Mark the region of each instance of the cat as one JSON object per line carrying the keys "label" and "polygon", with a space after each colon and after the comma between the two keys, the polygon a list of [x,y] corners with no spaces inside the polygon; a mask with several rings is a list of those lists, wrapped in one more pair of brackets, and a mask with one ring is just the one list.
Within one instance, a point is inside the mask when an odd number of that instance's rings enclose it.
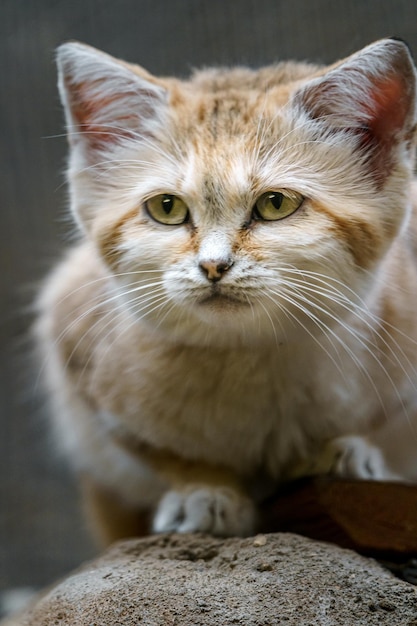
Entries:
{"label": "cat", "polygon": [[288,61],[254,71],[243,67],[196,70],[189,80],[154,77],[143,69],[76,42],[63,44],[58,51],[59,88],[66,117],[70,154],[68,173],[71,208],[81,237],[46,281],[38,300],[37,338],[58,447],[67,454],[80,479],[85,505],[96,536],[103,542],[146,532],[206,532],[221,536],[248,535],[256,531],[258,502],[278,483],[305,475],[328,474],[344,477],[412,482],[417,480],[417,240],[416,190],[412,181],[416,133],[415,70],[408,48],[401,40],[385,38],[329,67]]}

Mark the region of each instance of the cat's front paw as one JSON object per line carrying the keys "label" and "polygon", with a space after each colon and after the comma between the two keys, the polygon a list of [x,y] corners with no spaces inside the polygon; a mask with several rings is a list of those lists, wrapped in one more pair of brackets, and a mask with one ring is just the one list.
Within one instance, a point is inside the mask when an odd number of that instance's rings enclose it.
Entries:
{"label": "cat's front paw", "polygon": [[315,473],[322,474],[327,473],[344,478],[355,478],[365,480],[398,480],[398,477],[388,468],[381,450],[361,436],[344,436],[335,439],[327,443],[319,458],[316,463]]}
{"label": "cat's front paw", "polygon": [[216,536],[247,536],[253,533],[255,524],[255,507],[250,499],[232,488],[228,487],[194,486],[182,491],[171,490],[166,493],[160,502],[153,521],[153,530],[158,533],[165,532],[203,532],[212,534]]}

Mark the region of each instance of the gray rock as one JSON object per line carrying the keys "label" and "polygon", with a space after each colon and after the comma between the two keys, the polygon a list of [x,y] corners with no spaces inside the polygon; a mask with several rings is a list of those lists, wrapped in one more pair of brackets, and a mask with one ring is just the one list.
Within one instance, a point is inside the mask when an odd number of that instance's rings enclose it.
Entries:
{"label": "gray rock", "polygon": [[413,586],[398,580],[373,560],[364,558],[351,551],[290,534],[271,534],[254,538],[221,540],[206,536],[188,535],[156,536],[116,544],[98,559],[86,565],[47,592],[17,619],[7,622],[8,626],[222,626],[242,625],[246,626],[385,625],[417,626],[417,591]]}

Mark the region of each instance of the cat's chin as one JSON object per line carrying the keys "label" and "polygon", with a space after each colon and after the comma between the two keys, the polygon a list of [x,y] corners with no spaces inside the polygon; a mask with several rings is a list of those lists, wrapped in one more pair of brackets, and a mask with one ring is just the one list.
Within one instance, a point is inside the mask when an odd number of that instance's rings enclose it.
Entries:
{"label": "cat's chin", "polygon": [[261,339],[257,327],[255,333],[253,329],[253,313],[251,305],[229,295],[224,295],[216,293],[201,298],[190,303],[182,303],[177,307],[172,308],[169,315],[162,321],[153,318],[146,320],[159,332],[166,333],[171,341],[180,342],[186,345],[201,346],[214,346],[222,348],[231,347],[241,347],[252,343],[252,339],[257,345]]}
{"label": "cat's chin", "polygon": [[254,314],[253,305],[248,301],[243,301],[228,295],[214,294],[209,297],[202,299],[193,305],[192,312],[192,317],[195,323],[194,327],[189,336],[195,335],[197,344],[204,343],[215,346],[226,347],[241,347],[254,344],[259,346],[264,343],[268,345],[275,334],[270,325],[267,332],[256,324],[254,329]]}

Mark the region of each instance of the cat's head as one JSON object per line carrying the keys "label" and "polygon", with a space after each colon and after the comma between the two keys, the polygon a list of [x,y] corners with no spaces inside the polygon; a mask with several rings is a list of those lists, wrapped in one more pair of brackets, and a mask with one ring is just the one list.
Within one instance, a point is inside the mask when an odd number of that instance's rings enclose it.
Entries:
{"label": "cat's head", "polygon": [[289,63],[258,70],[210,70],[197,73],[188,81],[155,78],[144,70],[77,43],[64,44],[58,54],[60,91],[66,114],[71,155],[69,171],[72,206],[76,218],[111,270],[134,314],[189,341],[284,340],[303,331],[314,334],[332,325],[336,317],[346,314],[364,290],[406,219],[410,178],[414,155],[415,107],[415,70],[406,45],[398,40],[382,40],[328,69]]}

